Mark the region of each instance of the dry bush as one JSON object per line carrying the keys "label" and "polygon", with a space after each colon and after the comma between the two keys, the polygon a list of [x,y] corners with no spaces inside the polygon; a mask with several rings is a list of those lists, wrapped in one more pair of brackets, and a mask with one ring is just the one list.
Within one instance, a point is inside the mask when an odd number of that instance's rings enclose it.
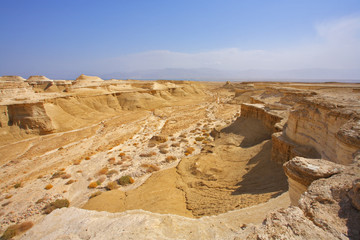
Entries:
{"label": "dry bush", "polygon": [[142,157],[149,157],[157,155],[156,154],[156,152],[152,152],[148,153],[143,153],[138,156]]}
{"label": "dry bush", "polygon": [[137,146],[139,144],[135,142],[134,144],[133,142],[133,146]]}
{"label": "dry bush", "polygon": [[65,168],[62,168],[57,171],[65,171]]}
{"label": "dry bush", "polygon": [[33,222],[29,221],[19,224],[13,225],[12,225],[8,227],[0,238],[2,240],[6,240],[11,239],[17,235],[30,229],[34,225]]}
{"label": "dry bush", "polygon": [[184,134],[179,135],[180,138],[186,138],[186,135]]}
{"label": "dry bush", "polygon": [[100,191],[98,191],[90,195],[89,199],[93,198],[102,194],[102,192]]}
{"label": "dry bush", "polygon": [[174,143],[170,145],[172,146],[170,147],[180,147],[180,143]]}
{"label": "dry bush", "polygon": [[151,141],[148,145],[148,147],[150,147],[151,148],[156,146],[156,144],[152,142]]}
{"label": "dry bush", "polygon": [[185,151],[185,155],[187,156],[191,154],[192,154],[195,149],[192,147],[188,147]]}
{"label": "dry bush", "polygon": [[16,189],[22,187],[22,183],[20,182],[19,182],[15,184],[14,187]]}
{"label": "dry bush", "polygon": [[133,178],[131,176],[125,175],[127,176],[123,176],[117,180],[117,181],[119,185],[126,185],[131,184],[135,182]]}
{"label": "dry bush", "polygon": [[113,170],[109,170],[106,175],[108,176],[106,177],[111,177],[112,175],[120,173],[116,170],[112,169]]}
{"label": "dry bush", "polygon": [[130,161],[133,159],[129,156],[124,156],[120,158],[124,161]]}
{"label": "dry bush", "polygon": [[97,182],[91,182],[88,186],[88,188],[92,189],[97,187],[98,186]]}
{"label": "dry bush", "polygon": [[149,140],[152,142],[160,143],[164,143],[168,141],[168,138],[165,136],[154,136]]}
{"label": "dry bush", "polygon": [[101,169],[97,172],[97,175],[104,175],[108,172],[108,168],[106,167],[105,167]]}
{"label": "dry bush", "polygon": [[66,174],[66,172],[62,171],[58,171],[56,172],[52,175],[51,179],[53,179],[61,177],[61,176]]}
{"label": "dry bush", "polygon": [[204,137],[197,137],[196,136],[195,141],[203,141],[204,139]]}
{"label": "dry bush", "polygon": [[47,184],[45,187],[46,190],[48,190],[54,187],[53,186],[52,184]]}
{"label": "dry bush", "polygon": [[90,157],[88,156],[84,158],[86,159],[84,160],[90,160]]}
{"label": "dry bush", "polygon": [[54,210],[60,208],[67,207],[71,204],[70,203],[67,199],[57,199],[56,201],[52,202],[44,207],[43,210],[45,214],[49,214],[50,213]]}
{"label": "dry bush", "polygon": [[147,168],[146,172],[151,173],[155,171],[159,171],[161,169],[157,166],[152,164],[147,164],[145,163],[141,165],[141,167],[146,168]]}
{"label": "dry bush", "polygon": [[114,182],[109,182],[106,187],[107,190],[113,190],[119,188],[119,187],[116,181],[112,181]]}
{"label": "dry bush", "polygon": [[114,158],[116,157],[113,157],[108,159],[109,164],[114,164],[116,159]]}
{"label": "dry bush", "polygon": [[75,160],[73,161],[73,165],[79,165],[80,164],[82,160],[80,159]]}
{"label": "dry bush", "polygon": [[159,149],[163,148],[167,148],[168,146],[169,145],[165,143],[158,146]]}
{"label": "dry bush", "polygon": [[161,154],[167,154],[169,151],[167,149],[163,148],[161,148],[160,151]]}
{"label": "dry bush", "polygon": [[174,156],[167,156],[165,160],[167,161],[165,162],[171,162],[176,160],[178,159]]}
{"label": "dry bush", "polygon": [[76,182],[76,180],[72,180],[72,179],[68,181],[65,183],[65,185],[69,185],[75,182]]}
{"label": "dry bush", "polygon": [[208,133],[203,133],[203,136],[208,137],[211,135]]}
{"label": "dry bush", "polygon": [[184,142],[187,143],[190,142],[186,139],[181,139],[180,142]]}
{"label": "dry bush", "polygon": [[75,171],[78,173],[82,173],[84,171],[80,170]]}
{"label": "dry bush", "polygon": [[122,152],[119,154],[119,157],[125,156],[126,154]]}
{"label": "dry bush", "polygon": [[6,194],[5,199],[10,199],[13,195],[7,195]]}
{"label": "dry bush", "polygon": [[105,176],[101,176],[96,182],[99,186],[100,185],[106,180],[106,177]]}
{"label": "dry bush", "polygon": [[61,178],[64,179],[69,179],[71,176],[71,174],[64,174],[66,175],[62,175]]}

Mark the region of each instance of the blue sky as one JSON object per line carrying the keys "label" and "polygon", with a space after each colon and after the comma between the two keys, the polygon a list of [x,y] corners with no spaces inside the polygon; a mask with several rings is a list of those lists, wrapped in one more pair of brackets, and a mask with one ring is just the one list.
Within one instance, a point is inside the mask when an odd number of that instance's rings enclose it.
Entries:
{"label": "blue sky", "polygon": [[257,69],[268,70],[286,70],[310,68],[339,69],[360,69],[360,0],[276,0],[272,1],[258,0],[196,0],[188,1],[132,0],[103,1],[81,0],[31,0],[0,0],[1,11],[0,20],[0,75],[21,75],[25,77],[36,74],[46,75],[53,78],[76,77],[82,73],[99,75],[117,72],[170,68],[207,68],[230,71]]}

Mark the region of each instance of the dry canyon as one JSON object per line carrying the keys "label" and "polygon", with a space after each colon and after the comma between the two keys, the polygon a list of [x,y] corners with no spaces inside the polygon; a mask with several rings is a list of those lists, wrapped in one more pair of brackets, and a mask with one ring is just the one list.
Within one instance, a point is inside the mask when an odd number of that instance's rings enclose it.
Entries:
{"label": "dry canyon", "polygon": [[0,76],[0,229],[1,239],[245,239],[360,239],[360,83],[243,82],[203,82],[162,80],[152,81],[104,79],[93,76],[80,75],[76,80],[52,80],[44,76],[32,76],[27,79],[17,76]]}

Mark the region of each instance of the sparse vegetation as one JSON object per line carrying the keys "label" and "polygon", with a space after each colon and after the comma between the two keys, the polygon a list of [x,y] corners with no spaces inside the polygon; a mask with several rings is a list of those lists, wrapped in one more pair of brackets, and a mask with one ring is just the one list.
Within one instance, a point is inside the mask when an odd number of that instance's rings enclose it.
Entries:
{"label": "sparse vegetation", "polygon": [[165,162],[171,162],[176,160],[178,159],[174,156],[167,156],[165,160],[167,161]]}
{"label": "sparse vegetation", "polygon": [[86,159],[84,160],[90,160],[90,157],[88,156],[84,158]]}
{"label": "sparse vegetation", "polygon": [[89,199],[93,198],[102,194],[102,192],[100,191],[98,191],[90,195]]}
{"label": "sparse vegetation", "polygon": [[7,195],[6,194],[5,199],[10,199],[13,195]]}
{"label": "sparse vegetation", "polygon": [[61,177],[61,176],[66,174],[66,172],[62,171],[60,171],[60,170],[56,172],[52,175],[51,179],[53,179]]}
{"label": "sparse vegetation", "polygon": [[187,156],[191,154],[192,154],[195,149],[192,147],[188,147],[185,151],[185,155]]}
{"label": "sparse vegetation", "polygon": [[73,161],[73,165],[79,165],[81,163],[81,159],[78,159]]}
{"label": "sparse vegetation", "polygon": [[114,158],[116,157],[112,157],[108,159],[109,164],[114,164],[116,159]]}
{"label": "sparse vegetation", "polygon": [[153,136],[150,140],[150,141],[158,143],[164,143],[168,141],[168,138],[165,136]]}
{"label": "sparse vegetation", "polygon": [[71,174],[65,174],[60,177],[63,179],[69,179],[71,176]]}
{"label": "sparse vegetation", "polygon": [[161,148],[160,151],[161,154],[167,154],[169,151],[167,149],[163,148]]}
{"label": "sparse vegetation", "polygon": [[54,210],[60,208],[67,207],[71,204],[70,203],[67,199],[57,199],[56,201],[52,202],[49,204],[45,206],[43,210],[45,214],[49,214],[50,213]]}
{"label": "sparse vegetation", "polygon": [[125,176],[123,176],[117,180],[119,185],[123,185],[122,186],[134,183],[135,182],[133,178],[131,176],[127,175]]}
{"label": "sparse vegetation", "polygon": [[97,182],[91,182],[88,186],[88,188],[92,189],[97,187],[98,186]]}
{"label": "sparse vegetation", "polygon": [[114,182],[109,182],[106,187],[107,190],[113,190],[118,188],[119,187],[116,181],[112,181]]}
{"label": "sparse vegetation", "polygon": [[126,155],[125,153],[121,152],[119,155],[119,157],[122,157]]}
{"label": "sparse vegetation", "polygon": [[149,153],[143,153],[138,156],[142,157],[151,157],[156,155],[156,152],[151,152]]}
{"label": "sparse vegetation", "polygon": [[103,167],[105,168],[100,169],[97,174],[98,175],[104,175],[108,172],[108,168],[107,167]]}
{"label": "sparse vegetation", "polygon": [[15,184],[14,187],[16,189],[21,187],[23,185],[21,184],[23,183],[19,182]]}
{"label": "sparse vegetation", "polygon": [[195,140],[198,141],[203,141],[204,139],[204,137],[196,137]]}
{"label": "sparse vegetation", "polygon": [[149,146],[151,148],[156,146],[156,144],[151,142],[148,144],[148,148]]}
{"label": "sparse vegetation", "polygon": [[101,177],[96,181],[97,185],[100,185],[107,179],[103,176]]}
{"label": "sparse vegetation", "polygon": [[112,169],[113,170],[108,171],[106,175],[108,176],[106,177],[111,177],[112,175],[120,173],[116,170]]}
{"label": "sparse vegetation", "polygon": [[146,172],[150,173],[155,171],[159,171],[161,169],[157,166],[152,164],[149,164],[145,163],[141,165],[141,167],[146,168],[147,168]]}
{"label": "sparse vegetation", "polygon": [[46,190],[48,190],[54,187],[53,186],[52,184],[47,184],[45,187]]}
{"label": "sparse vegetation", "polygon": [[33,222],[29,221],[14,225],[12,225],[8,227],[0,238],[2,240],[6,240],[11,239],[17,235],[28,230],[34,225]]}
{"label": "sparse vegetation", "polygon": [[170,147],[180,147],[180,143],[174,143],[170,145],[172,146]]}
{"label": "sparse vegetation", "polygon": [[64,184],[66,185],[69,185],[77,181],[72,179],[68,181]]}

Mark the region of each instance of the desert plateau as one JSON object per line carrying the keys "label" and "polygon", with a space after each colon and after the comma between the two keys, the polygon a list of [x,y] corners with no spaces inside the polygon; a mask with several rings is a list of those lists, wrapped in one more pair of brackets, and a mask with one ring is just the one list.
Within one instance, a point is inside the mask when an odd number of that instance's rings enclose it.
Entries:
{"label": "desert plateau", "polygon": [[105,80],[95,76],[80,75],[76,80],[53,80],[43,76],[32,76],[27,79],[17,76],[0,76],[0,176],[1,186],[0,201],[1,239],[238,239],[360,239],[360,84],[331,82],[319,83],[289,82],[222,82],[159,80]]}

